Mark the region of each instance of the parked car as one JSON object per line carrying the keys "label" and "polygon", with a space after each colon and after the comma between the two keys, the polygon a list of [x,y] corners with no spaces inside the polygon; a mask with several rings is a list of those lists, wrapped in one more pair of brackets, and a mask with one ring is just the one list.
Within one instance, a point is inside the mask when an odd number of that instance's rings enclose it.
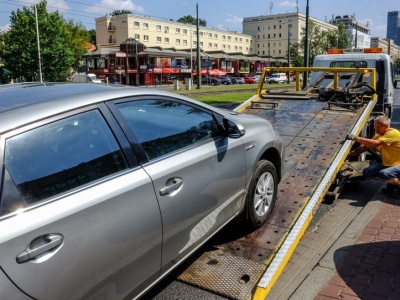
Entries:
{"label": "parked car", "polygon": [[233,84],[231,78],[227,77],[219,77],[220,81],[221,79],[221,84],[228,85]]}
{"label": "parked car", "polygon": [[255,84],[256,82],[254,78],[250,77],[243,77],[243,78],[245,82],[245,83],[250,84]]}
{"label": "parked car", "polygon": [[272,84],[287,83],[288,81],[286,73],[274,73],[269,76],[269,83]]}
{"label": "parked car", "polygon": [[245,82],[243,78],[241,77],[231,77],[231,81],[235,84],[244,84]]}
{"label": "parked car", "polygon": [[256,82],[257,84],[260,80],[261,75],[260,77],[260,75],[256,75],[252,77]]}
{"label": "parked car", "polygon": [[202,84],[213,85],[219,85],[221,84],[221,80],[217,78],[213,77],[202,77]]}
{"label": "parked car", "polygon": [[0,294],[2,299],[111,299],[132,299],[138,297],[203,244],[232,219],[240,215],[251,229],[261,226],[271,214],[277,195],[277,185],[281,178],[283,142],[271,124],[265,119],[216,108],[174,93],[157,89],[86,83],[23,83],[10,85],[0,85],[0,154],[2,166],[0,192]]}

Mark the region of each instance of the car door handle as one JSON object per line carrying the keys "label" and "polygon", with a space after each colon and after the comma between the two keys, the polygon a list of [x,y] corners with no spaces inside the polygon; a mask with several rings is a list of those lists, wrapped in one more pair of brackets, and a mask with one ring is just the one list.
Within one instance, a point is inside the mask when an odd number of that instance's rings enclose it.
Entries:
{"label": "car door handle", "polygon": [[47,252],[57,247],[62,244],[63,240],[62,235],[58,234],[49,234],[37,238],[32,241],[26,250],[17,255],[16,260],[19,264],[30,260],[39,255]]}
{"label": "car door handle", "polygon": [[161,196],[166,195],[172,192],[173,191],[178,189],[183,184],[183,180],[180,178],[172,178],[167,181],[167,185],[160,190],[159,192]]}

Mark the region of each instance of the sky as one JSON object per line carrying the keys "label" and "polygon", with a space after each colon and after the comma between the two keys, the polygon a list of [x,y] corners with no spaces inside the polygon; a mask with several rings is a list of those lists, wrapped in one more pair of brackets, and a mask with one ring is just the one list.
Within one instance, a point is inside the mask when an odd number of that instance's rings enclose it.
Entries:
{"label": "sky", "polygon": [[[58,10],[66,20],[72,19],[76,22],[81,22],[88,30],[95,29],[95,19],[106,15],[115,10],[129,10],[138,15],[171,20],[176,20],[184,16],[191,15],[196,18],[196,5],[198,5],[199,18],[205,20],[208,26],[226,30],[235,30],[242,31],[242,21],[243,17],[299,12],[305,14],[308,1],[310,17],[329,22],[334,16],[353,15],[360,24],[369,24],[371,36],[385,38],[386,36],[387,15],[389,11],[400,11],[400,1],[396,0],[304,0],[271,0],[267,1],[255,0],[166,0],[77,0],[73,1],[63,0],[47,0],[48,11]],[[9,28],[11,12],[26,6],[30,6],[38,0],[0,0],[0,31]]]}

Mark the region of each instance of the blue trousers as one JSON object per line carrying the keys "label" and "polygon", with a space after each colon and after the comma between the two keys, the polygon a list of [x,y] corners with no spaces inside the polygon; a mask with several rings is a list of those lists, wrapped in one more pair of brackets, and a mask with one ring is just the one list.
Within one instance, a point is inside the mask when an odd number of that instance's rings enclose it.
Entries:
{"label": "blue trousers", "polygon": [[400,180],[400,166],[396,166],[388,167],[385,166],[380,163],[376,163],[364,169],[363,172],[364,177],[370,178],[373,177],[377,177],[381,179],[386,180],[393,178],[399,178]]}

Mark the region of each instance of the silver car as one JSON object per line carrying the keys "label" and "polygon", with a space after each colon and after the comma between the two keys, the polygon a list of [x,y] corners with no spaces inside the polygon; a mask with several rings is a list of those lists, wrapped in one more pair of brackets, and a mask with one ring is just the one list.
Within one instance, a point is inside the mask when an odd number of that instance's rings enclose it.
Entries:
{"label": "silver car", "polygon": [[260,118],[215,108],[179,95],[156,89],[127,87],[119,85],[66,83],[46,84],[31,83],[0,86],[0,155],[2,163],[0,205],[0,299],[132,299],[140,296],[235,217],[240,216],[247,225],[254,228],[261,226],[272,212],[277,195],[277,185],[281,178],[283,142],[270,123]]}

